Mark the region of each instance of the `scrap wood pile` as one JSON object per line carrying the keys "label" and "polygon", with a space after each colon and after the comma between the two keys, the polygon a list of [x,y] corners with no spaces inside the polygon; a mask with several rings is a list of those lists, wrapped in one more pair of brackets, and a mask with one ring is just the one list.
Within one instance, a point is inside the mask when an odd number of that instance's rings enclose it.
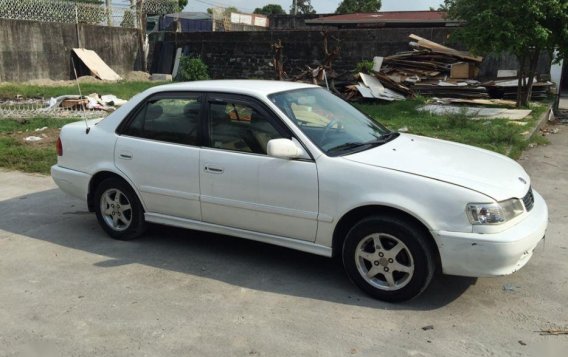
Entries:
{"label": "scrap wood pile", "polygon": [[363,83],[346,87],[346,98],[355,99],[359,97],[370,98],[376,98],[386,100],[399,100],[419,94],[429,96],[476,99],[489,97],[485,88],[481,86],[479,82],[473,79],[479,72],[478,67],[484,58],[479,57],[447,47],[414,35],[410,35],[412,50],[385,57],[374,57],[373,75],[383,87],[400,95],[399,97],[390,95],[389,91],[385,97],[380,88],[372,88],[371,95],[363,87],[371,88],[365,83],[368,79],[364,80],[360,77]]}
{"label": "scrap wood pile", "polygon": [[[483,84],[492,98],[515,99],[517,95],[518,83],[518,79],[515,72],[515,76],[501,77],[495,80],[484,83]],[[553,83],[549,81],[540,81],[535,77],[532,85],[531,96],[532,99],[545,99],[547,96],[550,89],[553,85]],[[529,79],[526,77],[525,81]]]}
{"label": "scrap wood pile", "polygon": [[[323,38],[323,48],[325,56],[321,63],[314,68],[307,65],[305,67],[300,73],[292,78],[293,81],[310,83],[318,85],[321,83],[325,83],[329,88],[329,79],[333,79],[337,77],[337,73],[333,69],[333,62],[339,57],[341,49],[339,46],[340,44],[340,40],[332,35],[331,38],[335,41],[336,45],[332,50],[329,50],[328,44],[329,34],[327,31],[320,31]],[[272,47],[275,51],[275,57],[280,54],[276,50],[283,48],[280,41]],[[275,59],[274,65],[277,74],[277,78],[281,78],[281,71],[279,68],[279,64]],[[276,47],[278,44],[280,48]]]}

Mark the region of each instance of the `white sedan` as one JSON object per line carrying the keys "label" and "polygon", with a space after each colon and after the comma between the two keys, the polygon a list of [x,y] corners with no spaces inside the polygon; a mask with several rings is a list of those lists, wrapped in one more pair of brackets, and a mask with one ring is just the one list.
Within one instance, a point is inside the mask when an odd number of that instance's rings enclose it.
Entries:
{"label": "white sedan", "polygon": [[426,289],[437,269],[446,274],[477,277],[511,274],[526,264],[547,229],[548,212],[545,200],[531,188],[530,178],[518,163],[499,154],[461,144],[389,131],[339,98],[316,86],[284,82],[232,80],[181,83],[154,87],[138,95],[105,119],[66,125],[62,130],[57,144],[58,162],[51,170],[53,179],[63,191],[85,200],[90,211],[94,211],[101,226],[112,238],[127,240],[142,235],[148,222],[218,233],[260,241],[329,257],[340,255],[349,278],[368,294],[385,301],[402,301],[415,297]]}

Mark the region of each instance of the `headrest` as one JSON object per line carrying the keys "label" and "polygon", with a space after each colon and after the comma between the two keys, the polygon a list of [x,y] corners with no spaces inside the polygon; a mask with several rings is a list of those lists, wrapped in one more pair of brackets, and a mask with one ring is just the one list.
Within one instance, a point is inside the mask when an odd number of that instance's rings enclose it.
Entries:
{"label": "headrest", "polygon": [[147,109],[146,116],[149,119],[155,119],[161,116],[163,112],[163,109],[160,104],[150,103]]}

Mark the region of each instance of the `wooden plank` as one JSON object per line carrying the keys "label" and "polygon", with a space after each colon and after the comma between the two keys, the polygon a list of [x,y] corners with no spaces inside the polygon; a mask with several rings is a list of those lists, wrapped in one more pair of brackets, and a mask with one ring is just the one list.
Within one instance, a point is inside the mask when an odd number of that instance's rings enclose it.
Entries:
{"label": "wooden plank", "polygon": [[439,44],[429,40],[425,39],[413,34],[409,36],[412,40],[416,41],[419,46],[425,48],[429,49],[435,52],[446,54],[452,56],[465,60],[481,63],[484,58],[477,56],[472,56],[471,54],[462,52],[456,50]]}
{"label": "wooden plank", "polygon": [[102,80],[108,80],[115,81],[123,79],[107,65],[98,55],[95,51],[79,48],[73,48],[73,51],[78,57],[87,67],[91,71],[92,75]]}

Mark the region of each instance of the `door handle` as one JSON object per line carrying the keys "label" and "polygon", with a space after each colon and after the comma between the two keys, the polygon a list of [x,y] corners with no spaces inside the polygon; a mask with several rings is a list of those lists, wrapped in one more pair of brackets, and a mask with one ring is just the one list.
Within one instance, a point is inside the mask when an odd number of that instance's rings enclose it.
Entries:
{"label": "door handle", "polygon": [[213,167],[208,165],[204,167],[204,170],[209,173],[217,174],[221,174],[225,171],[221,168]]}
{"label": "door handle", "polygon": [[129,160],[132,159],[133,155],[129,152],[122,152],[124,153],[120,153],[119,156],[121,159],[125,159]]}

